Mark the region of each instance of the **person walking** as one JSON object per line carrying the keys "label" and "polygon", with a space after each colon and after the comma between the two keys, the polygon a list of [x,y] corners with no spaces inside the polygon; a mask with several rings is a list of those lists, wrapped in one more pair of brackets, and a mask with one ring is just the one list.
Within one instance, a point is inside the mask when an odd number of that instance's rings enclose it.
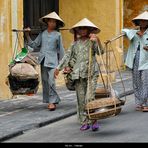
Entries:
{"label": "person walking", "polygon": [[75,34],[75,40],[70,47],[63,58],[60,63],[57,67],[55,71],[55,77],[57,77],[60,71],[66,67],[66,71],[67,71],[71,72],[72,78],[76,92],[77,98],[77,110],[78,120],[80,121],[81,125],[81,126],[80,130],[83,131],[89,129],[91,126],[93,131],[94,131],[98,130],[99,126],[96,120],[94,120],[90,121],[85,114],[85,108],[87,95],[88,87],[87,89],[88,81],[88,74],[89,54],[89,50],[92,49],[92,61],[93,61],[91,74],[92,92],[90,97],[89,100],[93,100],[95,98],[95,94],[99,72],[99,66],[96,59],[96,54],[103,53],[103,49],[100,41],[96,34],[100,32],[100,29],[90,21],[86,18],[84,18],[70,29],[71,33]]}
{"label": "person walking", "polygon": [[32,29],[28,28],[25,29],[26,33],[26,37],[28,42],[28,46],[32,47],[34,50],[39,49],[39,55],[38,60],[40,65],[41,63],[41,76],[42,80],[43,96],[43,101],[44,103],[48,103],[48,108],[50,111],[54,111],[56,108],[56,103],[57,105],[60,101],[60,98],[56,90],[56,87],[54,75],[54,70],[57,66],[59,62],[62,58],[64,55],[64,50],[63,46],[61,33],[58,32],[57,29],[64,26],[65,25],[63,21],[56,13],[57,12],[53,12],[39,19],[39,22],[43,24],[47,25],[47,29],[38,35],[36,39],[33,42],[31,39],[29,33],[31,30]]}
{"label": "person walking", "polygon": [[144,12],[133,19],[132,22],[137,26],[139,26],[138,29],[123,29],[122,31],[129,40],[130,41],[130,45],[128,51],[125,64],[131,69],[132,69],[133,84],[134,92],[135,96],[136,110],[141,111],[147,112],[148,110],[148,11],[146,11]]}

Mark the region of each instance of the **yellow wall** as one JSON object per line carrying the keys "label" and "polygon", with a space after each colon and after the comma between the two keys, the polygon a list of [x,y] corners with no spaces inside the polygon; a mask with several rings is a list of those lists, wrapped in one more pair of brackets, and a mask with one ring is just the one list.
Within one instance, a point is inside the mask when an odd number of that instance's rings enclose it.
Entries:
{"label": "yellow wall", "polygon": [[[59,0],[59,13],[62,18],[66,23],[65,29],[66,28],[70,28],[80,20],[86,17],[90,20],[101,29],[101,33],[97,36],[99,36],[104,47],[104,42],[108,39],[110,39],[116,35],[120,34],[121,29],[123,24],[122,20],[122,16],[123,2],[122,0],[90,0],[71,0],[73,1],[67,0]],[[123,50],[119,48],[122,42],[118,41],[114,42],[113,46],[117,57],[118,64],[121,66],[123,63]],[[73,40],[73,35],[67,31],[62,31],[63,39],[64,44],[66,49],[67,49],[70,44]],[[115,61],[112,61],[111,68],[113,70],[115,70]],[[116,73],[111,73],[112,77],[114,77]],[[113,58],[112,54],[110,58]]]}
{"label": "yellow wall", "polygon": [[[75,0],[69,1],[71,0],[59,0],[59,9],[60,7],[59,13],[60,15],[66,23],[66,24],[65,28],[69,28],[83,18],[86,17],[89,19],[101,29],[101,33],[99,35],[102,41],[102,42],[113,37],[117,32],[118,29],[119,31],[120,24],[118,27],[117,21],[117,12],[116,14],[117,10],[120,15],[119,5],[118,7],[117,5],[117,0]],[[73,38],[71,34],[67,31],[63,31],[63,36],[64,44],[66,48],[68,47]],[[119,24],[120,22],[120,21],[118,22]]]}
{"label": "yellow wall", "polygon": [[141,13],[145,10],[148,10],[148,1],[146,0],[124,0],[124,27],[132,27],[134,26],[131,20],[135,17]]}
{"label": "yellow wall", "polygon": [[[19,27],[22,27],[23,23],[23,12],[22,14],[23,8],[23,3],[22,5],[23,0],[0,0],[0,99],[6,98],[10,98],[11,94],[9,89],[7,85],[5,84],[5,80],[9,73],[8,69],[8,65],[12,56],[13,46],[15,38],[15,37],[11,31],[11,30],[14,26],[15,28]],[[17,19],[16,17],[17,15]]]}

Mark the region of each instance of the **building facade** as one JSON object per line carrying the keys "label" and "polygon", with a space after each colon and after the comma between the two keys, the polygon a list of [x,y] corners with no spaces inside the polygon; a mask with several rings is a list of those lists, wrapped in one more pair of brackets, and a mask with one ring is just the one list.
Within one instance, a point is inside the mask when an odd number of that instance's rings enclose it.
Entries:
{"label": "building facade", "polygon": [[[5,83],[6,78],[9,73],[8,65],[12,57],[15,44],[16,37],[14,32],[12,32],[12,29],[21,29],[25,27],[38,28],[43,27],[38,23],[38,19],[42,16],[50,12],[55,11],[59,14],[66,24],[65,28],[69,28],[81,19],[86,17],[96,24],[101,30],[101,33],[98,35],[103,43],[105,40],[110,39],[115,36],[121,33],[121,29],[124,27],[132,27],[131,19],[136,16],[144,10],[148,10],[148,5],[147,0],[102,0],[71,0],[13,0],[0,0],[0,100],[5,98],[9,99],[11,97],[11,93],[8,87]],[[123,41],[122,39],[115,42],[113,46],[115,51],[118,63],[121,67],[124,63],[123,54],[124,51],[123,48]],[[69,31],[62,31],[63,38],[63,42],[66,50],[70,44],[73,40],[73,35],[68,32]],[[33,34],[34,38],[37,34],[37,32]],[[114,73],[112,73],[112,77],[114,77]],[[114,67],[114,65],[111,66]]]}

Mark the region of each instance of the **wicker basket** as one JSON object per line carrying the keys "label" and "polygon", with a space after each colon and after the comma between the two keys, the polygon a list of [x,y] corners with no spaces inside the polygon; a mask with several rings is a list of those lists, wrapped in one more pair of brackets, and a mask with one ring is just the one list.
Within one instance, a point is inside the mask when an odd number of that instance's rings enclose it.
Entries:
{"label": "wicker basket", "polygon": [[36,94],[38,90],[39,86],[39,81],[38,77],[37,79],[30,79],[22,80],[12,76],[13,75],[9,75],[8,78],[8,85],[10,89],[12,94],[15,95],[23,95]]}
{"label": "wicker basket", "polygon": [[86,117],[87,115],[89,119],[92,120],[97,119],[97,120],[106,118],[117,115],[121,112],[121,101],[116,98],[103,98],[101,99],[92,101],[86,104]]}
{"label": "wicker basket", "polygon": [[110,91],[104,88],[97,88],[96,90],[95,97],[96,99],[105,98],[110,96]]}
{"label": "wicker basket", "polygon": [[25,95],[36,94],[38,90],[39,86],[39,75],[35,68],[35,66],[30,65],[32,64],[24,63],[16,63],[13,65],[11,65],[9,69],[10,73],[7,78],[7,85],[8,85],[10,89],[12,94],[15,95]]}

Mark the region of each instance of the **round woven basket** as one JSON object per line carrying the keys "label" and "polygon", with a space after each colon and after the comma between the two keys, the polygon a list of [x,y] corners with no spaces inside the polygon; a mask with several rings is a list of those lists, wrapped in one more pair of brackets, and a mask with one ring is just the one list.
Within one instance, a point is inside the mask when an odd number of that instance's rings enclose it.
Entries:
{"label": "round woven basket", "polygon": [[120,101],[116,98],[103,98],[101,99],[95,100],[90,102],[86,104],[86,109],[85,107],[86,113],[86,114],[90,120],[97,119],[97,120],[106,118],[117,115],[121,112],[121,101]]}
{"label": "round woven basket", "polygon": [[39,81],[38,77],[37,79],[28,79],[22,80],[12,76],[13,75],[9,75],[8,78],[8,84],[12,94],[15,95],[23,95],[32,94],[36,94],[38,90],[39,86]]}
{"label": "round woven basket", "polygon": [[96,89],[95,98],[97,99],[109,97],[111,93],[110,92],[110,91],[104,88],[98,88]]}
{"label": "round woven basket", "polygon": [[32,65],[28,63],[15,63],[14,65],[10,65],[9,69],[10,73],[7,78],[8,83],[7,83],[10,89],[12,94],[15,95],[25,95],[36,94],[38,90],[39,86],[39,74],[36,69],[35,64],[34,67],[32,63]]}

